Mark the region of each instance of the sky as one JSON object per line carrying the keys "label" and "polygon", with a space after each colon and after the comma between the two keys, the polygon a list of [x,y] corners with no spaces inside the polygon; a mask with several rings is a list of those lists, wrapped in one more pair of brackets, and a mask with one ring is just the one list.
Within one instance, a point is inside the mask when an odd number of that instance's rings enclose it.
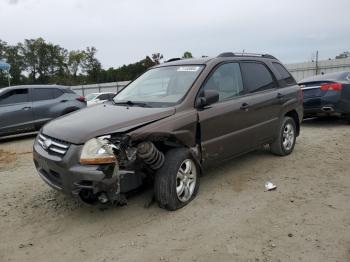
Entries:
{"label": "sky", "polygon": [[104,68],[116,67],[138,61],[153,53],[162,53],[166,59],[181,57],[185,51],[190,51],[196,58],[203,55],[214,56],[229,51],[240,52],[269,53],[277,57],[284,63],[292,63],[310,61],[318,49],[320,59],[334,58],[337,54],[350,49],[350,0],[321,1],[317,0],[244,0],[240,1],[232,0],[0,0],[0,39],[13,45],[26,39],[42,37],[47,41],[60,45],[69,50],[84,49],[88,46],[95,46],[98,51],[97,56]]}

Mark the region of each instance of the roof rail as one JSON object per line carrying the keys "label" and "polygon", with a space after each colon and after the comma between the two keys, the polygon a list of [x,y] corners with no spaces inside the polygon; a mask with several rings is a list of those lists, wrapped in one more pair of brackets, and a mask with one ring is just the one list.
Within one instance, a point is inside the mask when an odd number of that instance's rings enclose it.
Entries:
{"label": "roof rail", "polygon": [[262,57],[266,58],[275,59],[277,60],[278,59],[273,56],[268,54],[247,53],[237,53],[229,52],[225,52],[220,54],[216,57],[239,57],[243,56],[250,57]]}
{"label": "roof rail", "polygon": [[181,58],[172,58],[168,60],[167,59],[166,63],[169,62],[171,62],[181,60]]}

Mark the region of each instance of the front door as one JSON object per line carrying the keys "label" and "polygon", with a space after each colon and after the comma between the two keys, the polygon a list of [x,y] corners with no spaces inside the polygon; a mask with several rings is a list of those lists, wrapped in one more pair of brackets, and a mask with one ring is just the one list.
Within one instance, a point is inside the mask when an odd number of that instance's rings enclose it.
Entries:
{"label": "front door", "polygon": [[203,164],[209,164],[217,161],[224,160],[245,151],[249,149],[252,141],[247,130],[250,121],[246,116],[246,110],[242,104],[241,96],[244,94],[242,77],[239,63],[225,63],[218,66],[209,78],[202,88],[202,90],[216,90],[219,94],[219,101],[206,108],[199,110],[198,113],[200,127]]}
{"label": "front door", "polygon": [[0,94],[0,134],[4,135],[7,134],[24,132],[34,130],[33,120],[32,107],[32,102],[29,95],[29,90],[26,88],[22,88],[20,89],[13,89],[7,90],[4,94]]}

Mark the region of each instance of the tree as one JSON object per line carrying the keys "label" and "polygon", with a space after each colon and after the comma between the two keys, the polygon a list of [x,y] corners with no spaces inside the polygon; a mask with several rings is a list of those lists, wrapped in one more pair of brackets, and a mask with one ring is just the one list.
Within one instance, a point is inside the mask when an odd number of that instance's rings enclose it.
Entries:
{"label": "tree", "polygon": [[44,39],[39,38],[37,39],[25,39],[24,44],[20,45],[21,54],[24,58],[25,69],[29,73],[30,77],[30,83],[42,83],[40,84],[54,83],[64,77],[65,62],[67,55],[67,50],[63,48],[58,45],[54,45],[50,43],[46,43]]}
{"label": "tree", "polygon": [[[15,45],[10,45],[4,41],[0,40],[0,58],[12,65],[10,70],[11,78],[13,84],[62,84],[69,85],[88,84],[93,83],[132,80],[136,78],[151,67],[160,63],[163,58],[163,54],[157,53],[153,54],[137,62],[122,66],[118,68],[111,68],[104,70],[96,57],[97,49],[94,47],[88,47],[84,50],[75,50],[69,51],[62,47],[46,41],[42,38],[35,39],[26,39],[22,42]],[[0,87],[8,86],[6,73],[0,71]]]}
{"label": "tree", "polygon": [[24,71],[25,67],[24,58],[19,51],[20,49],[20,44],[18,44],[14,46],[8,46],[4,55],[4,56],[6,60],[11,66],[10,73],[11,79],[11,83],[15,85],[23,83],[25,81],[26,77],[22,75],[23,70]]}
{"label": "tree", "polygon": [[8,46],[6,45],[8,44],[0,39],[0,60],[3,60],[4,59],[4,55]]}
{"label": "tree", "polygon": [[85,58],[85,53],[79,50],[75,51],[75,50],[69,52],[67,65],[68,67],[69,72],[67,72],[75,78],[76,78],[78,72],[81,71],[82,71],[83,66],[83,62]]}
{"label": "tree", "polygon": [[84,57],[82,64],[82,68],[83,72],[87,73],[88,77],[89,80],[93,82],[98,82],[98,78],[102,68],[101,64],[95,56],[97,51],[98,50],[94,47],[87,47],[85,51],[83,51]]}
{"label": "tree", "polygon": [[152,59],[154,63],[158,65],[158,63],[159,65],[162,59],[163,59],[163,55],[159,53],[155,53],[153,54],[152,55]]}
{"label": "tree", "polygon": [[193,58],[192,53],[188,51],[184,52],[184,53],[182,57],[184,59],[186,59]]}

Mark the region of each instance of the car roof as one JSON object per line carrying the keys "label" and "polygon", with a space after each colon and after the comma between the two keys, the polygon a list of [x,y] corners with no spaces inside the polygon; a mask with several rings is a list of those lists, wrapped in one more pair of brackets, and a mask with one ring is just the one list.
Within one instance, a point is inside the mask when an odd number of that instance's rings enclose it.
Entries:
{"label": "car roof", "polygon": [[163,63],[156,66],[154,67],[160,67],[178,65],[192,65],[203,64],[203,65],[214,59],[215,58],[204,57],[206,58],[194,58],[186,59],[176,58],[172,59],[168,62]]}
{"label": "car roof", "polygon": [[227,53],[223,53],[216,57],[211,57],[193,58],[187,59],[177,58],[171,59],[164,63],[154,66],[154,68],[161,67],[171,66],[190,65],[205,65],[211,63],[218,63],[224,61],[250,60],[261,61],[272,60],[276,62],[280,62],[276,58],[270,55],[266,54],[250,54],[238,53],[225,52]]}
{"label": "car roof", "polygon": [[16,85],[18,86],[15,86],[5,87],[10,90],[12,89],[27,88],[31,89],[42,88],[54,88],[65,89],[69,89],[71,88],[67,86],[57,85]]}
{"label": "car roof", "polygon": [[346,71],[340,71],[342,72],[337,72],[320,75],[318,75],[306,78],[298,82],[300,83],[312,82],[323,81],[342,81],[346,80],[350,81],[350,72]]}

